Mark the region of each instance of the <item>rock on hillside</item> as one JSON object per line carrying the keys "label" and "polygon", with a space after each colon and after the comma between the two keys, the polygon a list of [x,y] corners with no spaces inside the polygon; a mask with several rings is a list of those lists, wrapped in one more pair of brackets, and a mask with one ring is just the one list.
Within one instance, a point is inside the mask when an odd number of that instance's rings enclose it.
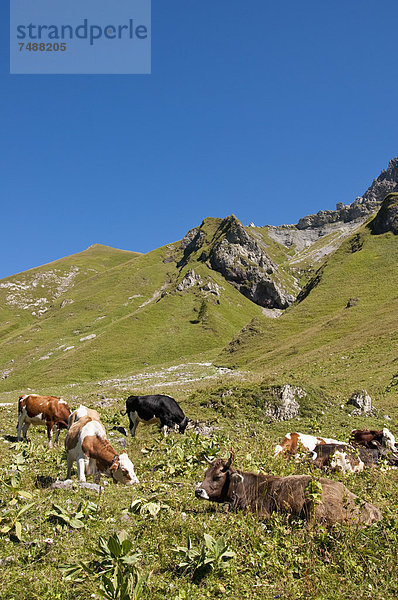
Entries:
{"label": "rock on hillside", "polygon": [[380,209],[372,223],[373,233],[380,234],[390,231],[397,235],[398,233],[398,193],[392,193],[385,198]]}
{"label": "rock on hillside", "polygon": [[223,275],[225,279],[251,301],[263,307],[285,309],[294,301],[294,297],[283,285],[278,267],[254,238],[248,234],[243,226],[234,215],[219,221],[215,232],[209,233],[206,228],[206,219],[199,228],[192,229],[181,242],[181,247],[184,251],[184,257],[180,262],[180,266],[185,265],[194,258],[196,252],[196,259],[207,264],[209,268]]}

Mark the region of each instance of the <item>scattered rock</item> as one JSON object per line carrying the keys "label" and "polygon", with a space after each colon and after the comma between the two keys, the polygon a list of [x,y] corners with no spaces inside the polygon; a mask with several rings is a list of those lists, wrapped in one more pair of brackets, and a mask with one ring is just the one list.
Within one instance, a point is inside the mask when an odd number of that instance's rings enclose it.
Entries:
{"label": "scattered rock", "polygon": [[10,369],[6,369],[0,372],[0,376],[2,380],[7,379],[11,374],[13,370],[13,368],[8,368]]}
{"label": "scattered rock", "polygon": [[295,387],[288,384],[279,387],[272,388],[277,398],[275,404],[269,404],[265,411],[265,417],[268,418],[279,421],[289,420],[298,416],[300,408],[299,400],[303,398],[307,395],[305,391],[299,387]]}
{"label": "scattered rock", "polygon": [[359,299],[357,298],[350,298],[347,303],[346,306],[346,308],[350,308],[354,306],[358,303]]}
{"label": "scattered rock", "polygon": [[72,299],[63,299],[60,305],[61,310],[64,306],[74,303],[73,302],[75,301]]}
{"label": "scattered rock", "polygon": [[202,290],[206,292],[209,292],[217,296],[220,296],[220,290],[224,288],[213,282],[209,281],[201,287],[201,291]]}
{"label": "scattered rock", "polygon": [[197,421],[193,421],[188,424],[187,429],[192,431],[197,434],[208,437],[212,437],[214,431],[215,431],[216,427],[207,425],[199,422]]}
{"label": "scattered rock", "polygon": [[351,405],[354,406],[354,410],[352,411],[352,415],[359,415],[368,414],[372,413],[373,409],[372,404],[372,400],[370,396],[365,389],[360,391],[355,391],[349,400],[348,399],[347,405]]}
{"label": "scattered rock", "polygon": [[103,492],[104,488],[97,484],[85,482],[75,482],[70,479],[62,481],[60,480],[55,481],[50,487],[53,489],[72,489],[81,488],[88,489],[94,491],[98,493]]}
{"label": "scattered rock", "polygon": [[92,339],[96,338],[96,334],[90,334],[84,337],[80,338],[80,342],[86,341]]}
{"label": "scattered rock", "polygon": [[182,280],[178,285],[176,288],[179,291],[183,291],[192,287],[196,285],[200,285],[203,283],[201,278],[200,275],[196,274],[194,270],[193,269],[188,271]]}

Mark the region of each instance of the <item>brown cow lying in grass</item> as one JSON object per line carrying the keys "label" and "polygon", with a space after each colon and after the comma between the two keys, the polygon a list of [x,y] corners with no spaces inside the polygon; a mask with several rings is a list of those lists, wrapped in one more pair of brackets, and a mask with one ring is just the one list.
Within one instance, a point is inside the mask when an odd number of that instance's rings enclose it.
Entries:
{"label": "brown cow lying in grass", "polygon": [[228,460],[217,459],[211,463],[210,468],[206,471],[204,481],[196,488],[195,497],[221,503],[229,503],[233,509],[251,509],[267,520],[274,511],[286,513],[306,519],[314,519],[325,525],[331,525],[335,523],[357,523],[370,524],[382,519],[381,511],[370,503],[362,502],[341,483],[323,478],[320,479],[319,502],[313,501],[312,497],[316,487],[311,476],[307,475],[296,475],[284,477],[279,477],[245,472],[231,468],[232,456]]}

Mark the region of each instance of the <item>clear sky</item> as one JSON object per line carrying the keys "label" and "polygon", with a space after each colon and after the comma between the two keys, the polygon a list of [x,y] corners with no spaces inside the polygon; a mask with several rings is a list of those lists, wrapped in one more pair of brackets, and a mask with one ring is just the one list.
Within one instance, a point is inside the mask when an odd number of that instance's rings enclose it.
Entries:
{"label": "clear sky", "polygon": [[302,0],[152,0],[152,75],[131,76],[39,76],[9,75],[9,3],[3,0],[0,6],[0,129],[1,251],[0,278],[82,250],[95,242],[143,253],[180,238],[205,217],[235,214],[243,223],[268,224],[295,223],[303,215],[334,207],[336,202],[351,203],[398,153],[398,2],[394,0]]}

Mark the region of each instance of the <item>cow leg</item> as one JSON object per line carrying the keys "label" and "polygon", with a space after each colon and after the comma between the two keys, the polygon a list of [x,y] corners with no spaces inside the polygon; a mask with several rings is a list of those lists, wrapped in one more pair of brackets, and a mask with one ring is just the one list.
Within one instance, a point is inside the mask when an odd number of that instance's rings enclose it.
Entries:
{"label": "cow leg", "polygon": [[80,482],[84,482],[86,481],[85,472],[85,459],[83,458],[79,458],[77,461],[77,465],[78,479]]}
{"label": "cow leg", "polygon": [[130,432],[132,437],[135,437],[135,434],[139,421],[138,415],[136,411],[134,411],[129,413],[130,428]]}
{"label": "cow leg", "polygon": [[27,432],[29,428],[30,424],[31,423],[28,423],[24,422],[22,428],[22,435],[25,440],[27,439]]}
{"label": "cow leg", "polygon": [[[22,435],[21,435],[24,422],[24,417],[22,413],[23,412],[21,412],[18,417],[17,433],[17,437],[18,441],[21,441],[22,439]],[[26,437],[26,435],[23,436]]]}
{"label": "cow leg", "polygon": [[163,436],[166,437],[167,437],[168,426],[167,425],[163,425],[161,428],[163,433]]}
{"label": "cow leg", "polygon": [[55,432],[54,445],[58,445],[58,441],[60,433],[60,428],[58,424],[55,424],[54,429],[55,427]]}
{"label": "cow leg", "polygon": [[52,443],[54,424],[51,422],[47,422],[46,425],[47,429],[48,441],[48,447],[51,448],[53,447],[53,441]]}
{"label": "cow leg", "polygon": [[72,471],[73,463],[74,462],[70,452],[68,452],[67,455],[67,472],[66,479],[71,479],[71,475]]}

